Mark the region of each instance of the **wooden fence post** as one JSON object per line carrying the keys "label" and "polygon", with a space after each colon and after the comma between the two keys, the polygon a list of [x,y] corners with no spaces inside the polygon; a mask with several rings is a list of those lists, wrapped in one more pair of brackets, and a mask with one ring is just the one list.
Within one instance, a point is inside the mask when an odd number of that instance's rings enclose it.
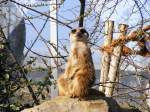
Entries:
{"label": "wooden fence post", "polygon": [[[102,55],[101,64],[100,80],[100,81],[102,84],[101,86],[100,84],[99,91],[105,92],[105,82],[107,81],[109,69],[110,61],[111,56],[110,55],[108,52],[104,51]],[[110,45],[113,37],[113,31],[114,25],[114,21],[106,21],[105,24],[105,36],[104,45],[102,46],[106,46]]]}
{"label": "wooden fence post", "polygon": [[[110,67],[108,75],[108,81],[106,85],[105,91],[105,95],[108,97],[111,97],[113,94],[114,89],[117,76],[117,73],[119,69],[119,67],[118,69],[121,57],[121,54],[123,46],[121,45],[117,45],[119,46],[114,47],[113,53],[111,57]],[[120,34],[119,32],[119,37],[124,36],[122,35],[126,35],[127,29],[128,26],[124,24],[120,24],[119,26]]]}

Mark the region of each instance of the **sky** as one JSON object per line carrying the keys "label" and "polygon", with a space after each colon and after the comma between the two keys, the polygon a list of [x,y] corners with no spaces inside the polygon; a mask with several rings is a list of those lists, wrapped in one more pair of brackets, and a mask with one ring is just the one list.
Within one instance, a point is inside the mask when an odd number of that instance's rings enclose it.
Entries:
{"label": "sky", "polygon": [[[141,19],[140,14],[138,14],[136,13],[137,9],[136,7],[133,9],[130,8],[133,7],[133,3],[134,4],[133,0],[123,0],[123,2],[119,3],[118,4],[113,14],[109,19],[115,21],[115,29],[119,28],[118,27],[118,24],[122,23],[127,24],[131,27],[135,25],[137,22],[141,21]],[[63,21],[67,19],[63,19],[63,18],[67,18],[68,20],[72,20],[76,18],[80,14],[76,13],[79,12],[79,4],[80,4],[78,0],[66,0],[63,5],[59,8],[58,16],[59,20]],[[62,41],[62,43],[66,45],[69,49],[69,35],[70,29],[67,28],[67,27],[60,25],[58,27],[58,39]],[[29,23],[26,19],[26,44],[29,48],[30,46],[36,37],[37,35],[36,31],[33,28]],[[39,39],[33,47],[32,50],[41,54],[48,55],[50,55],[49,54],[48,50],[43,42]],[[101,16],[102,14],[101,20],[104,21],[108,18],[111,12],[112,11],[106,9],[112,7],[117,0],[113,0],[108,4],[107,4],[106,8],[103,9]],[[31,21],[39,32],[45,21],[43,21],[44,18],[44,20],[47,18],[45,17],[40,17],[42,18],[31,19]],[[40,34],[47,40],[51,39],[50,38],[50,28],[49,21],[48,21],[42,33]],[[94,61],[98,66],[100,62],[100,56],[101,56],[98,50],[96,49],[92,49],[94,53],[93,56]],[[150,7],[150,1],[148,0],[146,6],[145,4],[145,9],[141,9],[146,12],[142,15],[146,18],[150,18],[150,10],[149,5]],[[38,4],[39,2],[39,0],[18,0],[22,3],[29,4]],[[35,9],[41,12],[46,12],[51,8],[48,6],[45,6],[36,8]],[[101,8],[104,1],[105,0],[101,0],[101,2],[99,2],[95,8],[95,14],[96,14],[100,11],[99,9]],[[32,11],[25,9],[24,8],[25,13],[29,16],[37,16],[38,14]],[[87,27],[87,28],[94,24],[93,21],[86,19],[85,27]],[[140,60],[145,60],[146,59],[141,57],[139,58],[135,58],[139,60],[139,61],[144,63],[145,62]],[[76,27],[78,26],[77,21],[75,24],[71,24],[72,27]],[[131,47],[135,46],[134,45],[132,42],[128,45]],[[135,14],[131,15],[132,11],[135,11]],[[103,39],[101,40],[100,38],[102,37],[99,37],[100,43],[101,43]],[[143,2],[146,0],[140,0]],[[70,9],[74,8],[73,9],[73,10]],[[68,54],[63,54],[66,55]],[[88,0],[90,1],[92,0]]]}
{"label": "sky", "polygon": [[[71,13],[68,13],[71,11],[65,11],[64,13],[64,10],[67,10],[66,7],[69,9],[70,8],[71,8],[74,6],[69,4],[74,4],[74,5],[78,3],[76,1],[78,0],[70,0],[69,2],[69,0],[63,4],[62,8],[60,8],[59,13],[61,13],[61,15],[65,15],[66,17],[71,19],[72,17]],[[58,36],[59,40],[62,39],[68,39],[69,37],[69,35],[70,29],[67,28],[63,26],[59,25],[58,28]],[[36,36],[35,33],[36,35],[34,28],[33,30],[32,26],[28,25],[26,26],[27,28],[27,40],[26,44],[28,45]],[[48,23],[47,23],[45,28],[41,35],[45,38],[49,40],[50,38],[50,29],[49,20]],[[41,19],[38,18],[33,20],[32,21],[38,30],[40,30],[45,21],[44,21]],[[39,51],[43,53],[46,51],[43,51],[43,46],[44,48],[43,44],[41,44],[40,40],[39,43],[38,41],[34,47],[36,51]],[[48,11],[51,8],[48,6],[46,7],[42,7],[38,8],[39,11],[42,12]],[[28,16],[34,15],[38,15],[36,14],[31,11],[27,11]],[[44,17],[43,17],[44,19],[46,18]],[[37,8],[35,9],[37,10]],[[30,38],[31,37],[33,38]],[[47,51],[46,52],[47,54]]]}

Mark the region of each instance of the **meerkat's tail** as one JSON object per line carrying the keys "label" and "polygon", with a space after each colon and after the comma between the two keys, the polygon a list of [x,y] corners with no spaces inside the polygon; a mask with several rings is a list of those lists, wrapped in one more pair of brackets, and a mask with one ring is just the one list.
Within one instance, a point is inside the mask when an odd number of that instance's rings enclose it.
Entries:
{"label": "meerkat's tail", "polygon": [[91,96],[100,96],[105,97],[105,94],[102,92],[92,88],[89,88],[88,91],[88,95]]}

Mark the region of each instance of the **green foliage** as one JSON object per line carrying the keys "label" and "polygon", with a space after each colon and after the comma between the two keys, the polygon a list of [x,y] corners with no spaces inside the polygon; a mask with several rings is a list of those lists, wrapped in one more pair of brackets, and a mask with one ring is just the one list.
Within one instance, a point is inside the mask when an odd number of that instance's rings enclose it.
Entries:
{"label": "green foliage", "polygon": [[17,73],[18,66],[14,63],[9,63],[8,65],[8,62],[10,59],[9,55],[6,49],[7,48],[3,48],[2,50],[1,48],[0,57],[0,110],[7,111],[9,110],[10,112],[17,111],[20,109],[20,105],[15,102],[10,102],[10,98],[14,97],[14,93],[19,89],[24,81],[19,78],[22,78],[18,75],[19,76],[12,74]]}
{"label": "green foliage", "polygon": [[[0,111],[5,112],[16,112],[22,110],[22,109],[30,107],[34,105],[34,99],[33,99],[31,94],[34,94],[38,100],[43,100],[47,97],[43,91],[46,91],[49,95],[49,89],[52,83],[50,80],[50,78],[54,78],[51,75],[51,69],[47,69],[39,67],[39,68],[34,69],[31,67],[35,65],[36,58],[32,57],[31,58],[28,62],[27,60],[27,64],[21,67],[14,61],[11,60],[13,59],[10,54],[6,48],[2,48],[4,49],[0,49],[1,53],[0,51]],[[36,81],[29,80],[27,81],[20,72],[20,69],[24,69],[23,70],[26,75],[30,72],[35,71],[46,71],[48,72],[48,76],[46,76],[44,80]],[[29,84],[32,87],[33,91],[33,93],[29,92],[27,88]],[[27,94],[30,96],[26,98],[27,95],[22,93],[22,89],[23,91],[27,91]],[[25,102],[24,103],[24,98],[27,101]],[[31,100],[28,100],[29,99]]]}

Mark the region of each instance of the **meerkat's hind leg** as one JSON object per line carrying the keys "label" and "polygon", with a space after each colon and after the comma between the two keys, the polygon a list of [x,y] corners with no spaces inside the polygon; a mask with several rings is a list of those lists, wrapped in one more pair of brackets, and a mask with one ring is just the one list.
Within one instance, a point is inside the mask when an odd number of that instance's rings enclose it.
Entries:
{"label": "meerkat's hind leg", "polygon": [[67,79],[64,78],[64,75],[62,75],[58,78],[57,82],[59,93],[60,96],[65,96],[68,90],[68,86],[67,88],[68,85],[67,86],[68,81],[67,83]]}
{"label": "meerkat's hind leg", "polygon": [[78,97],[80,99],[87,96],[88,94],[88,83],[83,75],[79,75],[75,77],[72,81],[71,87],[69,87],[70,98],[71,97],[73,98]]}

